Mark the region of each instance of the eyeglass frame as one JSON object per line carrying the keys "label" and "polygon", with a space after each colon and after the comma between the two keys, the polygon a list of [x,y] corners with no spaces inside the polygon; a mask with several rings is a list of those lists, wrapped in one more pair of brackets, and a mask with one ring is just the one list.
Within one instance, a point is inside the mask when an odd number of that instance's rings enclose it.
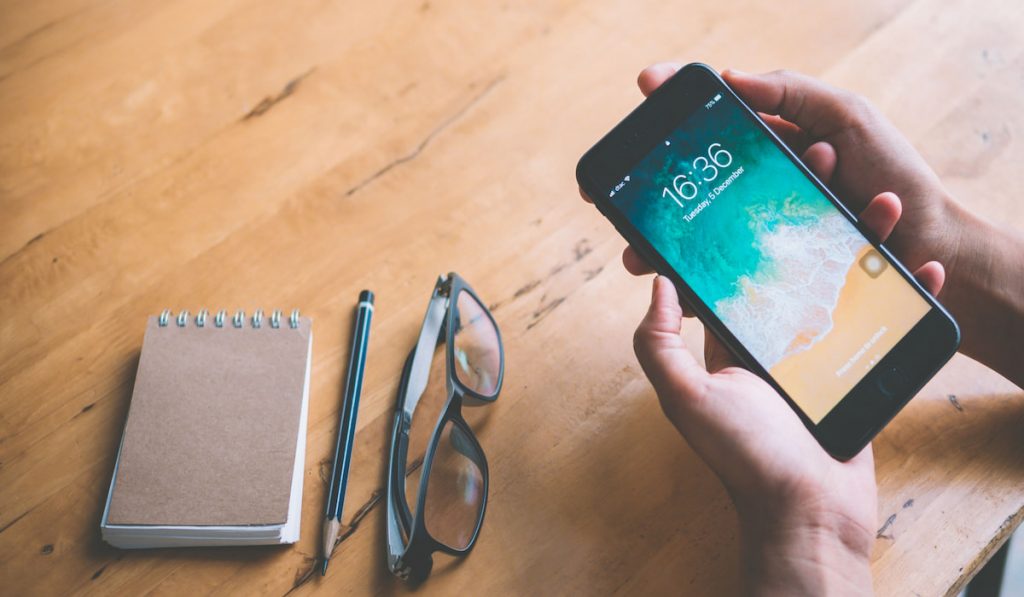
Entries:
{"label": "eyeglass frame", "polygon": [[[464,558],[476,545],[486,512],[489,484],[489,472],[485,454],[475,434],[462,415],[462,405],[479,406],[493,403],[500,395],[504,371],[504,349],[499,327],[489,309],[463,278],[454,272],[440,276],[435,284],[418,339],[406,360],[399,386],[390,447],[387,486],[387,531],[388,569],[404,580],[423,581],[432,569],[434,553],[439,551]],[[471,441],[479,460],[463,452],[480,470],[482,481],[482,499],[479,516],[471,537],[464,549],[457,549],[435,539],[427,529],[424,518],[427,484],[442,431],[450,421]],[[454,356],[455,319],[457,301],[461,292],[467,292],[487,316],[495,331],[499,354],[499,370],[493,394],[487,397],[466,386],[456,375]],[[404,483],[408,475],[409,438],[414,412],[427,386],[436,349],[443,340],[445,345],[445,371],[447,397],[424,453],[417,493],[415,516],[410,512]]]}

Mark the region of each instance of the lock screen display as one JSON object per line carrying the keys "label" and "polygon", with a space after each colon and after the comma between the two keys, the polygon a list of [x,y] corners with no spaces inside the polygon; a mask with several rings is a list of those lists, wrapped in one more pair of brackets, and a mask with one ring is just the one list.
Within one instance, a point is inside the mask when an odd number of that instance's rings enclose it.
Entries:
{"label": "lock screen display", "polygon": [[611,192],[609,199],[641,233],[815,424],[819,422],[929,310],[930,306],[758,126],[732,96],[716,93],[637,165]]}

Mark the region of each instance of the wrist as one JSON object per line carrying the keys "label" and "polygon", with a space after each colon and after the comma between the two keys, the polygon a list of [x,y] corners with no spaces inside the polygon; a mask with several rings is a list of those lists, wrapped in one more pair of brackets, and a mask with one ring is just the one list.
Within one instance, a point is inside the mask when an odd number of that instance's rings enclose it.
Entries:
{"label": "wrist", "polygon": [[1020,386],[1024,381],[1017,348],[1024,336],[1024,237],[1019,232],[1002,228],[979,217],[956,201],[948,200],[945,214],[948,234],[941,258],[946,269],[946,282],[938,298],[955,317],[961,328],[962,340],[960,351],[992,368]]}
{"label": "wrist", "polygon": [[742,520],[743,546],[743,560],[749,593],[756,595],[805,595],[866,594],[872,591],[872,578],[870,568],[870,554],[874,539],[872,531],[844,516],[802,512],[797,515],[784,515],[779,517]]}

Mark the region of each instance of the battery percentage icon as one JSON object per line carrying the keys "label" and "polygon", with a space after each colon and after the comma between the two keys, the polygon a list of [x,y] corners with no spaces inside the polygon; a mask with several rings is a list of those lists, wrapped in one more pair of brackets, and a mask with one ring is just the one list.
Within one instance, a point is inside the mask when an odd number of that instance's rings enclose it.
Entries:
{"label": "battery percentage icon", "polygon": [[721,99],[721,94],[719,93],[714,96],[713,101],[717,101],[716,102]]}

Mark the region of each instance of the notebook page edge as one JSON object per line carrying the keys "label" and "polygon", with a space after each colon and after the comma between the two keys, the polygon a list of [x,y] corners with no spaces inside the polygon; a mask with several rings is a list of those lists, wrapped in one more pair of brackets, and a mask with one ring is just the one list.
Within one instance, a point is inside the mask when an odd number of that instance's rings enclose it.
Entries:
{"label": "notebook page edge", "polygon": [[301,529],[301,517],[305,464],[306,440],[308,424],[309,396],[313,340],[312,326],[310,321],[309,343],[307,355],[305,378],[297,444],[296,457],[293,474],[292,494],[290,499],[288,517],[282,531],[280,542],[284,544],[296,543],[300,539]]}

